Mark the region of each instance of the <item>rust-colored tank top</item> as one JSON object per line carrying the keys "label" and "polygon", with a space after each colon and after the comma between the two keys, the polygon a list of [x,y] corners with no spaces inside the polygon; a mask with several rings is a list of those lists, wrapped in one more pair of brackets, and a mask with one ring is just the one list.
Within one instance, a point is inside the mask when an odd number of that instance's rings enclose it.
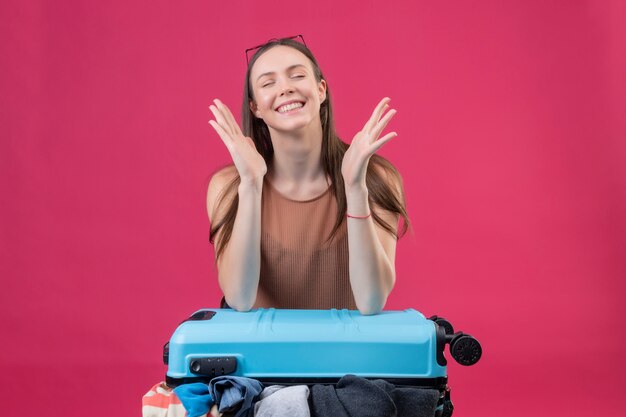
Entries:
{"label": "rust-colored tank top", "polygon": [[349,280],[347,225],[343,223],[332,240],[327,240],[337,217],[337,202],[329,187],[324,193],[312,199],[304,201],[291,200],[280,194],[265,178],[262,192],[261,253],[260,278],[256,301],[254,307],[266,307],[301,309],[356,308]]}

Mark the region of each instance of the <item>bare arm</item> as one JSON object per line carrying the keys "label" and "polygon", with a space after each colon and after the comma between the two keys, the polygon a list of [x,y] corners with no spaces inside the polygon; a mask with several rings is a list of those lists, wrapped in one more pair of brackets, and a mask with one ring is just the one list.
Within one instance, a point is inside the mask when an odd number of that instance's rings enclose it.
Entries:
{"label": "bare arm", "polygon": [[[363,314],[375,314],[381,311],[395,283],[395,256],[396,240],[394,236],[376,224],[371,216],[365,219],[348,218],[349,274],[352,289],[358,309]],[[380,138],[379,136],[389,121],[395,114],[395,110],[391,110],[383,115],[388,106],[389,99],[385,98],[378,105],[364,127],[354,138],[344,157],[342,164],[342,174],[346,187],[347,213],[354,216],[367,216],[376,207],[370,207],[368,200],[368,192],[365,181],[367,168],[371,156],[387,142],[397,135],[394,131]],[[398,216],[381,210],[375,212],[389,224],[397,228]],[[401,190],[400,186],[387,179],[392,190]]]}
{"label": "bare arm", "polygon": [[[215,100],[215,105],[209,106],[216,119],[209,121],[227,147],[230,153],[240,178],[240,183],[237,191],[239,200],[231,237],[217,262],[219,284],[228,304],[236,310],[245,311],[251,309],[256,300],[260,271],[261,207],[262,179],[267,170],[265,162],[256,149],[251,139],[243,135],[229,109],[220,100]],[[232,168],[217,173],[211,180],[207,194],[207,207],[210,220],[224,215],[225,204],[217,205],[224,186],[233,178],[235,172]],[[223,237],[218,233],[216,243]]]}
{"label": "bare arm", "polygon": [[[357,306],[362,314],[376,314],[382,310],[395,283],[395,261],[396,237],[375,223],[371,216],[365,219],[347,218],[349,257],[349,271],[351,285]],[[389,224],[396,229],[398,222],[398,216],[394,214],[369,206],[367,188],[347,189],[347,207],[348,213],[356,215],[365,215],[373,210]]]}
{"label": "bare arm", "polygon": [[[239,311],[247,311],[252,307],[256,299],[260,269],[260,223],[262,178],[256,182],[241,182],[237,190],[239,202],[231,236],[229,241],[217,262],[218,280],[221,289],[229,306]],[[212,178],[207,195],[207,208],[210,219],[218,219],[225,207],[216,207],[220,192],[229,181],[224,178],[225,174],[221,171]],[[221,241],[221,230],[214,239],[216,244]]]}

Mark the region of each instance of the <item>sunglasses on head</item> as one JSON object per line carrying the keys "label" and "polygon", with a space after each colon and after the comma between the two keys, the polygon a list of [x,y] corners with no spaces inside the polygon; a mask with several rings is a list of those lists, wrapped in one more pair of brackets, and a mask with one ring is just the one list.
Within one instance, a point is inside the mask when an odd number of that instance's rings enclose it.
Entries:
{"label": "sunglasses on head", "polygon": [[251,48],[246,49],[245,51],[246,55],[247,65],[249,65],[249,53],[250,51],[254,51],[258,49],[263,47],[269,43],[283,40],[300,39],[301,43],[305,46],[306,46],[306,44],[302,35],[297,35],[293,36],[284,38],[273,38],[269,40],[264,43]]}

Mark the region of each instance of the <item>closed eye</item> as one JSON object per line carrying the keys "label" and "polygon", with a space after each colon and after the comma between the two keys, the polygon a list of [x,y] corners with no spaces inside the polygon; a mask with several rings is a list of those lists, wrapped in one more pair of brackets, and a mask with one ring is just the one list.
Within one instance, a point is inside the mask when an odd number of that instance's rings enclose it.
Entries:
{"label": "closed eye", "polygon": [[[298,74],[291,76],[292,79],[296,79],[305,78],[306,76],[302,74]],[[269,81],[264,84],[261,85],[262,88],[270,86],[274,84],[276,82],[272,81]]]}

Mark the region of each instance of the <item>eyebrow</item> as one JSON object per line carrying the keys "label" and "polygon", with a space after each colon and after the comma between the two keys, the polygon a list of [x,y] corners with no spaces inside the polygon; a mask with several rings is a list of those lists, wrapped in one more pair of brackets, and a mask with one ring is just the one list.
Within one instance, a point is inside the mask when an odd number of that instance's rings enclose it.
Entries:
{"label": "eyebrow", "polygon": [[[306,69],[306,66],[302,64],[296,64],[289,66],[286,71],[290,71],[294,69],[295,68],[301,67],[305,69]],[[267,72],[262,74],[257,77],[257,81],[264,76],[271,75],[275,74],[275,72]]]}

